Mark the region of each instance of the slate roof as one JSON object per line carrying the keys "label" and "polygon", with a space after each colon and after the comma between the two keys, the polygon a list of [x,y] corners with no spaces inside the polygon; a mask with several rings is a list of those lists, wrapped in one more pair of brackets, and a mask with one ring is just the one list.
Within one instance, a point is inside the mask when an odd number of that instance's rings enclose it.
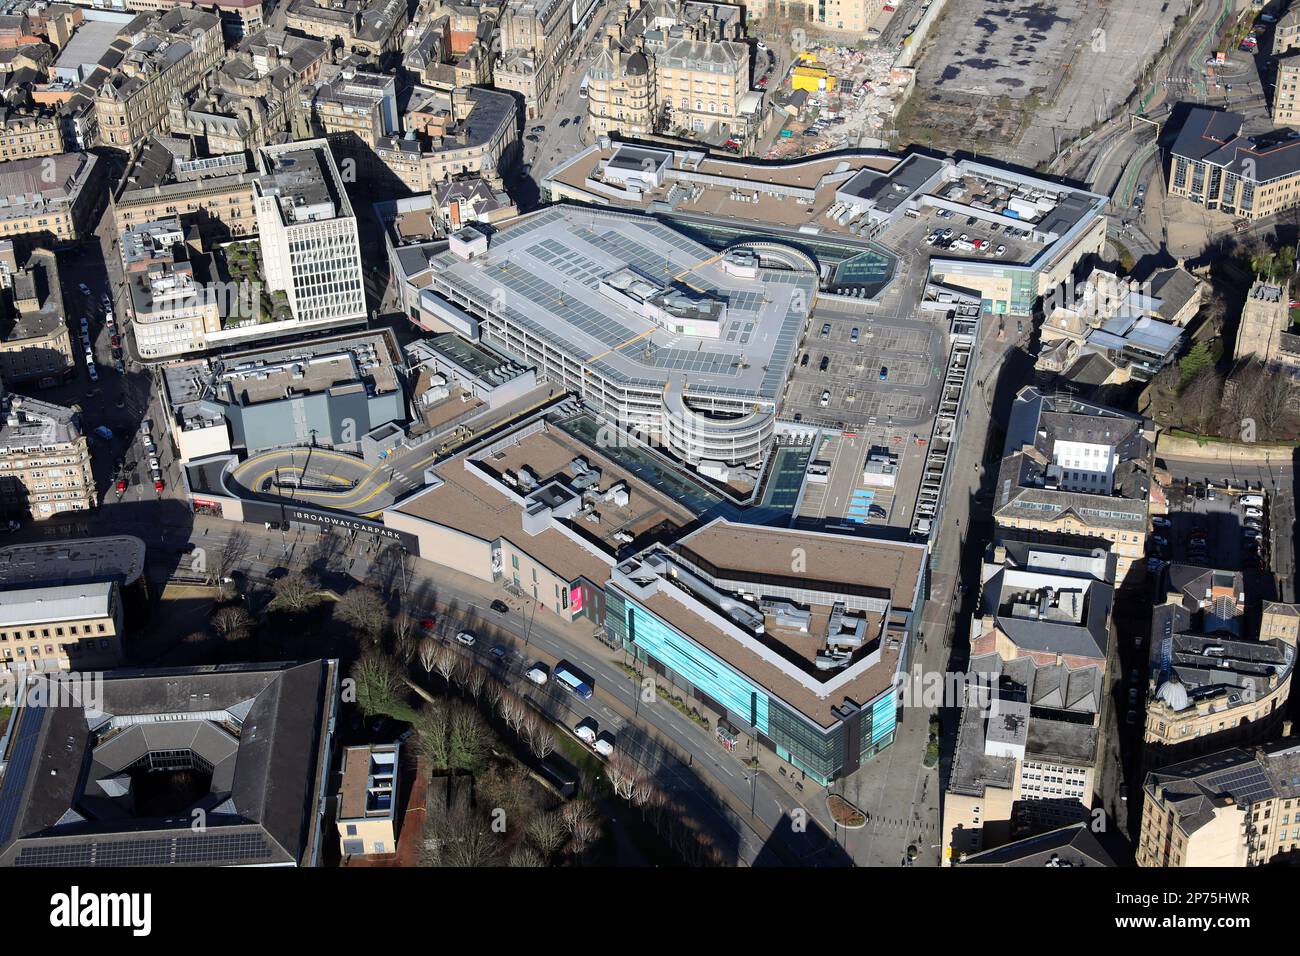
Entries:
{"label": "slate roof", "polygon": [[1173,146],[1174,155],[1220,167],[1250,181],[1262,183],[1300,173],[1300,136],[1290,130],[1280,130],[1248,136],[1239,134],[1244,118],[1237,113],[1197,108],[1191,111]]}
{"label": "slate roof", "polygon": [[[114,672],[104,674],[100,701],[79,694],[76,706],[26,706],[17,712],[9,765],[0,786],[0,865],[34,866],[197,865],[314,865],[320,841],[318,822],[322,781],[328,769],[333,706],[337,693],[337,661],[321,661]],[[159,751],[187,751],[212,770],[210,787],[192,807],[174,816],[140,816],[135,811],[130,770],[140,762],[160,757]],[[190,828],[195,807],[206,812],[207,828],[199,832]]]}
{"label": "slate roof", "polygon": [[1116,867],[1118,853],[1107,849],[1085,821],[968,856],[961,861],[960,866],[1009,867],[1083,867],[1089,866]]}

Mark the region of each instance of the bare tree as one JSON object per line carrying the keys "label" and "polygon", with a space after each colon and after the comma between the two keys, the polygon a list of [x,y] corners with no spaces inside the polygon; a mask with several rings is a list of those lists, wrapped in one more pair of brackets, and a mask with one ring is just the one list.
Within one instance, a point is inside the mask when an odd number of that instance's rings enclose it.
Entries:
{"label": "bare tree", "polygon": [[640,766],[625,753],[618,751],[613,754],[606,763],[606,774],[617,796],[625,800],[631,801],[640,784],[643,774]]}
{"label": "bare tree", "polygon": [[502,681],[496,680],[489,680],[484,689],[484,693],[490,707],[494,713],[500,713],[500,707],[502,696],[509,692],[509,688]]}
{"label": "bare tree", "polygon": [[461,660],[460,656],[448,646],[441,645],[434,658],[434,669],[440,674],[446,686],[450,688],[454,677],[460,668]]}
{"label": "bare tree", "polygon": [[285,611],[291,614],[303,613],[318,605],[323,598],[318,580],[308,573],[292,572],[274,582],[273,588],[274,597],[268,606],[272,609]]}
{"label": "bare tree", "polygon": [[545,859],[550,860],[563,845],[568,835],[568,828],[559,813],[553,811],[538,814],[530,820],[526,830],[527,838]]}
{"label": "bare tree", "polygon": [[462,770],[473,771],[479,767],[485,755],[491,732],[477,710],[457,700],[450,707],[449,760],[451,767]]}
{"label": "bare tree", "polygon": [[484,867],[496,865],[499,861],[504,848],[500,835],[493,833],[486,820],[473,813],[466,800],[459,800],[444,812],[429,813],[421,859],[422,865],[438,867]]}
{"label": "bare tree", "polygon": [[465,692],[475,700],[480,700],[490,676],[485,668],[476,664],[466,665],[462,678],[462,685]]}
{"label": "bare tree", "polygon": [[503,768],[502,764],[492,763],[475,775],[474,785],[479,804],[501,810],[510,828],[525,829],[533,810],[528,798],[530,791],[524,770],[516,763]]}
{"label": "bare tree", "polygon": [[520,734],[523,722],[530,715],[530,708],[523,698],[513,692],[507,691],[502,694],[498,705],[501,718],[516,735]]}
{"label": "bare tree", "polygon": [[1223,389],[1223,378],[1216,372],[1208,369],[1191,382],[1181,395],[1181,404],[1186,415],[1190,416],[1190,422],[1197,431],[1202,431],[1217,418]]}
{"label": "bare tree", "polygon": [[204,572],[207,583],[215,585],[225,585],[225,579],[231,576],[247,553],[249,540],[243,529],[236,527],[220,546],[209,547],[205,554]]}
{"label": "bare tree", "polygon": [[594,844],[599,833],[599,828],[594,815],[586,815],[575,818],[570,837],[569,847],[577,858],[581,859]]}
{"label": "bare tree", "polygon": [[399,669],[391,658],[378,649],[370,648],[352,666],[350,675],[355,682],[357,705],[366,717],[378,714],[391,714],[396,707],[402,704],[406,686]]}
{"label": "bare tree", "polygon": [[634,781],[632,786],[630,800],[633,805],[639,807],[645,807],[649,806],[657,794],[661,794],[650,775],[645,773],[640,773]]}
{"label": "bare tree", "polygon": [[229,606],[221,609],[213,616],[211,624],[212,628],[224,641],[237,641],[245,638],[255,625],[255,621],[251,614],[241,606]]}
{"label": "bare tree", "polygon": [[539,760],[543,760],[554,752],[557,744],[555,734],[549,722],[538,715],[528,737],[527,742],[531,752]]}
{"label": "bare tree", "polygon": [[1295,389],[1287,374],[1279,369],[1271,369],[1264,373],[1260,386],[1255,392],[1256,406],[1256,417],[1266,436],[1273,438],[1278,437],[1290,414],[1295,411]]}
{"label": "bare tree", "polygon": [[546,866],[546,861],[531,847],[523,845],[515,848],[511,853],[508,859],[508,865],[513,868],[538,868]]}
{"label": "bare tree", "polygon": [[353,627],[373,643],[378,643],[390,621],[389,610],[383,599],[374,589],[367,587],[358,587],[350,590],[340,598],[336,606],[336,611],[341,619]]}
{"label": "bare tree", "polygon": [[1211,330],[1213,337],[1221,336],[1228,310],[1226,301],[1222,293],[1213,283],[1207,285],[1206,290],[1200,309],[1203,327]]}
{"label": "bare tree", "polygon": [[418,658],[427,675],[431,673],[434,667],[440,645],[434,638],[425,636],[418,644]]}
{"label": "bare tree", "polygon": [[584,821],[593,820],[597,817],[593,804],[588,800],[580,798],[571,800],[562,807],[560,812],[562,821],[570,834],[574,833],[576,828]]}
{"label": "bare tree", "polygon": [[405,666],[409,666],[415,658],[419,649],[419,623],[409,615],[404,612],[397,615],[392,626],[394,656]]}
{"label": "bare tree", "polygon": [[419,753],[432,768],[440,770],[448,769],[450,765],[450,715],[444,703],[431,701],[425,703],[418,713],[412,728],[416,731],[416,746]]}

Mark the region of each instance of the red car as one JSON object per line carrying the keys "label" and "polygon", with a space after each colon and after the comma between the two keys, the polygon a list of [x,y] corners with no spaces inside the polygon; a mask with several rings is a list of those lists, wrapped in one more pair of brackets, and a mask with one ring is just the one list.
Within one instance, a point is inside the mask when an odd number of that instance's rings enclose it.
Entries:
{"label": "red car", "polygon": [[124,493],[127,488],[127,482],[123,479],[118,479],[116,483],[116,491],[120,494]]}
{"label": "red car", "polygon": [[154,485],[156,492],[162,492],[164,489],[164,482],[160,479],[154,479]]}

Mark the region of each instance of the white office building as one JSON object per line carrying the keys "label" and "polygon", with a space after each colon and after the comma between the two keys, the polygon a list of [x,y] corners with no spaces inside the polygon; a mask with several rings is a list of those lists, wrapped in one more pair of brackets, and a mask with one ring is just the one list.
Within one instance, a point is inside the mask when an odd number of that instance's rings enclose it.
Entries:
{"label": "white office building", "polygon": [[366,319],[366,306],[356,221],[339,173],[324,138],[261,148],[258,158],[261,175],[254,180],[255,200],[265,279],[269,290],[286,294],[296,324],[320,326],[356,324]]}

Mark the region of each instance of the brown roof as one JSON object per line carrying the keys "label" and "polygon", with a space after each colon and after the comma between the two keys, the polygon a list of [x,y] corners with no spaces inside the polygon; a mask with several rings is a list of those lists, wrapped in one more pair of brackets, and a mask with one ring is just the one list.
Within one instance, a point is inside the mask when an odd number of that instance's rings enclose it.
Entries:
{"label": "brown roof", "polygon": [[[800,205],[791,200],[761,194],[758,203],[734,198],[728,186],[702,183],[703,188],[691,202],[681,204],[677,212],[732,219],[742,222],[761,221],[791,229],[812,223],[827,231],[848,234],[848,229],[820,217],[836,202],[835,191],[847,181],[847,177],[822,184],[811,207]],[[743,179],[754,188],[769,184],[815,188],[842,163],[848,163],[850,173],[865,168],[887,171],[899,163],[899,157],[835,156],[823,159],[802,160],[797,163],[776,165],[711,158],[703,160],[696,171],[702,174]],[[556,181],[574,188],[586,189],[585,183],[614,152],[614,147],[578,157],[554,176]],[[645,193],[641,203],[622,198],[616,205],[648,208],[651,202],[664,198],[671,181],[668,185]]]}
{"label": "brown roof", "polygon": [[494,492],[490,485],[466,471],[466,458],[457,457],[438,467],[435,472],[445,483],[413,497],[397,510],[490,542],[503,537],[563,579],[571,581],[581,576],[602,585],[608,580],[612,562],[605,562],[557,530],[549,529],[533,536],[523,532],[521,507],[504,493]]}
{"label": "brown roof", "polygon": [[600,538],[612,552],[621,546],[613,539],[616,533],[624,531],[635,537],[665,523],[680,528],[692,522],[695,516],[690,510],[642,480],[630,474],[586,445],[559,430],[553,429],[534,434],[482,462],[498,474],[526,467],[543,483],[555,475],[567,480],[572,476],[568,466],[577,457],[585,458],[590,466],[600,471],[601,478],[596,490],[602,493],[622,481],[630,492],[627,506],[616,507],[613,502],[599,502],[595,507],[602,520],[597,524],[583,520],[576,525],[590,535]]}
{"label": "brown roof", "polygon": [[[839,719],[832,711],[832,707],[841,705],[846,697],[860,705],[868,702],[892,686],[900,649],[882,639],[880,661],[855,679],[824,696],[816,692],[691,611],[672,597],[661,592],[642,602],[647,609],[686,635],[748,678],[823,727],[833,726]],[[813,628],[820,626],[823,634],[826,622],[826,608],[814,616]],[[828,681],[836,676],[838,672],[825,672]]]}
{"label": "brown roof", "polygon": [[797,531],[735,524],[719,520],[681,539],[682,545],[717,568],[741,578],[750,575],[775,575],[803,578],[814,588],[819,581],[828,584],[864,585],[889,590],[894,607],[910,608],[925,557],[925,549],[920,545],[835,534]]}
{"label": "brown roof", "polygon": [[340,804],[338,813],[340,819],[350,819],[361,818],[366,815],[366,793],[369,776],[370,754],[370,747],[362,745],[347,748],[345,752]]}

